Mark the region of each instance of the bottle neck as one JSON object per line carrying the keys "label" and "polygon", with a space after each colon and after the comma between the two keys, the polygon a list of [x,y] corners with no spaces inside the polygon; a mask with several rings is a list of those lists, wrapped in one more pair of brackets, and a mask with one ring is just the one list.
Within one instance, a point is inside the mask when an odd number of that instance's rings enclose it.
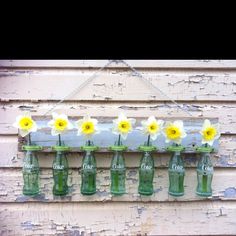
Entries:
{"label": "bottle neck", "polygon": [[144,151],[146,152],[143,152],[142,159],[143,162],[147,161],[148,162],[152,161],[153,160],[152,155],[152,153],[148,151]]}
{"label": "bottle neck", "polygon": [[112,164],[119,165],[124,165],[124,161],[125,163],[123,153],[122,151],[115,151],[113,155],[112,162]]}
{"label": "bottle neck", "polygon": [[91,163],[95,163],[95,159],[94,152],[92,151],[86,151],[84,155],[83,162]]}
{"label": "bottle neck", "polygon": [[211,164],[211,162],[210,153],[202,153],[201,156],[201,161],[206,164]]}

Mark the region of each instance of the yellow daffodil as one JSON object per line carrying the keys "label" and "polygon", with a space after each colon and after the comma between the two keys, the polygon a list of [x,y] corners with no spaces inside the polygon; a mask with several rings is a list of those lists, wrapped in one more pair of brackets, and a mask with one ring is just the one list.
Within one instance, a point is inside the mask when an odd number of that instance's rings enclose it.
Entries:
{"label": "yellow daffodil", "polygon": [[202,144],[209,144],[211,146],[213,145],[214,141],[215,140],[219,138],[220,136],[219,128],[219,124],[211,124],[211,122],[207,119],[206,119],[203,124],[202,131],[201,129],[200,133],[202,136]]}
{"label": "yellow daffodil", "polygon": [[14,124],[13,125],[14,127],[19,129],[19,132],[22,137],[24,137],[31,132],[36,132],[38,127],[37,126],[36,122],[32,119],[30,115],[26,114],[27,115],[20,115],[16,117],[16,120]]}
{"label": "yellow daffodil", "polygon": [[91,135],[99,133],[98,127],[97,126],[98,122],[97,119],[94,119],[89,116],[85,116],[84,118],[79,120],[75,122],[77,127],[78,131],[77,135],[84,135],[88,137],[92,136]]}
{"label": "yellow daffodil", "polygon": [[141,130],[143,131],[145,135],[150,135],[150,137],[153,141],[154,140],[156,139],[159,134],[160,136],[161,131],[163,127],[164,121],[162,120],[155,120],[157,119],[153,116],[151,116],[146,120],[141,121],[142,126]]}
{"label": "yellow daffodil", "polygon": [[184,129],[183,122],[184,121],[178,120],[177,121],[171,122],[167,122],[163,130],[163,134],[165,135],[167,143],[171,141],[177,144],[180,144],[183,138],[186,137],[186,133]]}
{"label": "yellow daffodil", "polygon": [[133,129],[132,125],[133,126],[135,124],[136,120],[132,118],[127,118],[122,112],[118,117],[118,119],[113,120],[113,125],[112,132],[117,135],[121,135],[121,137],[125,140],[127,137],[128,133],[130,133]]}
{"label": "yellow daffodil", "polygon": [[48,122],[48,126],[52,128],[51,133],[54,136],[61,134],[67,131],[68,130],[73,129],[73,126],[66,115],[62,114],[53,113],[52,115],[53,119],[52,120]]}

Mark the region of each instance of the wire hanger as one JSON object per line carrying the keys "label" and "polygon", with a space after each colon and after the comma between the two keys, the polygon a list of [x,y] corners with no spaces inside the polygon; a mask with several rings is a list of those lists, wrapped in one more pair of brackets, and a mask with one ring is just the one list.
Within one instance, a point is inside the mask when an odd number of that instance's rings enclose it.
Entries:
{"label": "wire hanger", "polygon": [[104,66],[99,69],[93,74],[84,81],[84,82],[74,89],[74,90],[64,97],[51,108],[42,116],[46,116],[49,113],[53,111],[56,107],[67,99],[76,94],[83,88],[90,83],[97,77],[99,73],[113,63],[113,62],[117,64],[120,63],[124,64],[127,67],[133,72],[133,76],[137,76],[140,80],[150,87],[150,88],[156,92],[158,91],[160,93],[166,97],[170,101],[183,111],[189,115],[192,116],[192,114],[187,110],[183,108],[174,100],[168,95],[161,90],[161,89],[154,85],[144,76],[138,71],[124,60],[109,60]]}

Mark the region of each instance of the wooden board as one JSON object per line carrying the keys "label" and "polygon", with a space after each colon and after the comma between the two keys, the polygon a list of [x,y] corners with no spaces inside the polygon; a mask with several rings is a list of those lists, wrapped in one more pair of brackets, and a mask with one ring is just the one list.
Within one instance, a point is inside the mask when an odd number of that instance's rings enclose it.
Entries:
{"label": "wooden board", "polygon": [[[202,70],[206,68],[215,70],[220,69],[236,69],[236,60],[124,60],[132,66],[136,68],[156,68],[154,69],[163,68],[168,69],[179,68],[184,69],[182,68],[188,69],[192,68],[196,69],[200,69]],[[99,68],[105,65],[109,60],[0,60],[0,67],[5,68],[60,68],[58,69],[67,68],[88,68],[90,69],[95,68]],[[123,68],[126,66],[121,63],[112,63],[109,67]]]}
{"label": "wooden board", "polygon": [[[205,118],[183,118],[184,125],[187,135],[187,137],[182,140],[182,145],[187,149],[183,152],[190,153],[194,153],[196,152],[195,148],[202,145],[201,142],[201,138],[200,131]],[[31,134],[31,139],[32,143],[42,146],[44,151],[48,152],[52,151],[52,146],[56,145],[58,140],[58,136],[51,136],[51,129],[47,127],[47,124],[51,118],[47,117],[33,117],[39,127],[38,131]],[[109,151],[109,147],[113,145],[116,140],[117,142],[117,135],[115,135],[111,132],[113,125],[112,118],[102,117],[94,117],[98,119],[98,128],[101,133],[93,135],[92,140],[95,145],[99,146],[101,152]],[[144,144],[147,140],[147,136],[142,133],[138,128],[142,126],[140,121],[146,119],[146,116],[141,118],[136,118],[136,123],[132,132],[128,135],[127,140],[123,141],[124,145],[128,146],[128,151],[138,151],[138,147]],[[79,148],[85,144],[85,140],[84,136],[77,136],[78,129],[74,128],[61,136],[65,144],[71,147],[71,152],[76,152],[81,151]],[[152,141],[152,144],[158,148],[157,152],[166,152],[166,148],[172,143],[165,143],[165,137],[162,133],[155,141]],[[19,151],[23,150],[21,144],[26,145],[27,143],[26,138],[19,137]],[[218,152],[219,143],[216,139],[213,145],[214,152]],[[75,127],[75,121],[83,117],[70,117],[71,122]],[[167,121],[174,121],[177,119],[174,117],[168,118],[168,119],[160,117],[162,119],[166,122]],[[218,123],[218,118],[211,118],[211,122],[214,124]]]}
{"label": "wooden board", "polygon": [[217,200],[232,201],[236,201],[236,183],[235,185],[236,171],[233,169],[228,169],[226,173],[223,169],[215,168],[212,185],[213,193],[211,197],[198,197],[195,192],[197,184],[196,168],[186,168],[184,185],[185,187],[185,195],[181,197],[175,197],[168,195],[168,184],[169,186],[168,172],[168,168],[155,168],[154,181],[154,194],[151,196],[140,196],[138,193],[138,168],[127,168],[126,175],[126,194],[119,196],[112,196],[110,192],[110,170],[106,168],[98,168],[97,173],[97,193],[90,196],[83,196],[80,192],[81,180],[80,166],[69,170],[68,184],[70,187],[69,194],[64,197],[53,196],[52,192],[53,186],[53,178],[51,169],[41,169],[40,180],[41,195],[34,197],[30,197],[22,195],[23,181],[21,168],[12,170],[6,169],[1,169],[0,198],[0,202],[26,202],[30,201],[39,202],[111,202],[167,202],[178,201],[182,202],[199,201],[213,201]]}
{"label": "wooden board", "polygon": [[[178,109],[174,104],[159,102],[150,103],[152,102],[114,102],[110,103],[106,102],[105,103],[100,101],[95,103],[87,102],[66,102],[55,107],[55,112],[64,113],[71,117],[80,115],[81,116],[88,114],[92,116],[105,116],[111,118],[118,115],[120,112],[124,112],[129,117],[134,117],[134,118],[142,116],[148,117],[152,115],[158,118],[161,117],[169,118],[174,117],[181,119],[187,116],[182,110]],[[236,122],[234,118],[236,115],[236,103],[209,102],[205,103],[201,102],[183,102],[183,108],[188,109],[191,113],[193,117],[191,118],[200,118],[209,117],[210,119],[218,117],[221,131],[222,134],[236,134]],[[39,102],[35,103],[25,102],[2,102],[0,105],[0,134],[6,135],[11,134],[17,134],[18,130],[12,126],[15,120],[17,115],[21,115],[25,112],[29,112],[35,116],[42,116],[56,104],[53,102]]]}
{"label": "wooden board", "polygon": [[[125,157],[127,169],[127,187],[128,193],[120,198],[112,198],[109,193],[109,169],[112,153],[96,153],[98,170],[97,179],[97,185],[98,191],[95,196],[88,198],[81,195],[79,190],[81,178],[79,173],[82,160],[82,153],[73,152],[68,154],[70,170],[69,182],[71,189],[69,196],[63,199],[54,199],[51,191],[53,182],[51,169],[54,153],[39,153],[39,159],[41,170],[41,182],[42,194],[36,199],[28,199],[22,195],[22,175],[21,170],[24,153],[18,151],[18,131],[12,126],[16,116],[26,111],[30,111],[32,115],[41,116],[66,94],[80,84],[107,62],[106,60],[79,61],[67,60],[62,61],[34,60],[6,60],[0,62],[0,173],[1,177],[0,186],[0,235],[6,236],[17,235],[80,235],[228,235],[236,235],[236,200],[235,170],[236,164],[236,87],[236,60],[181,60],[177,61],[169,60],[129,60],[128,62],[152,82],[180,104],[184,109],[188,109],[195,118],[213,118],[218,117],[222,135],[219,141],[219,151],[211,156],[214,165],[213,190],[213,197],[209,199],[199,197],[195,195],[196,180],[196,166],[198,158],[195,154],[185,154],[186,177],[185,181],[186,189],[185,196],[177,200],[169,197],[167,193],[168,183],[167,168],[170,154],[158,153],[154,154],[155,166],[155,194],[149,199],[141,199],[137,194],[138,169],[141,153],[129,152],[125,153]],[[71,117],[84,115],[114,117],[122,111],[129,117],[147,117],[151,115],[168,118],[175,117],[181,118],[186,117],[185,113],[170,102],[165,97],[131,75],[129,70],[120,64],[113,63],[109,68],[104,71],[79,93],[57,107],[55,111],[61,113],[65,113]]]}
{"label": "wooden board", "polygon": [[[152,85],[148,84],[131,74],[130,72],[122,71],[118,70],[107,70],[102,72],[92,81],[72,96],[66,99],[69,101],[156,101],[170,101],[170,98],[179,101],[234,101],[236,98],[236,72],[207,72],[161,71],[143,71],[142,74]],[[25,71],[0,71],[0,85],[1,83],[0,97],[2,101],[16,100],[27,101],[58,101],[65,97],[73,91],[94,74],[90,71],[60,71],[56,70],[50,71],[34,71],[29,70]],[[161,92],[154,90],[153,85],[162,90],[168,97],[164,96]]]}
{"label": "wooden board", "polygon": [[235,235],[236,229],[235,221],[236,215],[236,202],[201,202],[181,203],[177,202],[167,203],[113,203],[67,203],[47,204],[43,203],[11,204],[1,204],[0,209],[0,217],[1,225],[0,232],[1,236],[24,235],[62,235],[69,236],[106,235],[110,236],[121,235],[204,235]]}

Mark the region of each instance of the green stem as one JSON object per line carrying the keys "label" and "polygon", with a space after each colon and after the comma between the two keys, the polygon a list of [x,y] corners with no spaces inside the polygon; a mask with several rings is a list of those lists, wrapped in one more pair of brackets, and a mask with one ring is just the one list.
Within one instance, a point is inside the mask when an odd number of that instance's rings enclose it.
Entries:
{"label": "green stem", "polygon": [[[28,137],[28,145],[31,145],[31,136],[29,132]],[[33,160],[32,159],[32,155],[30,155],[30,164],[32,165]]]}
{"label": "green stem", "polygon": [[61,146],[61,135],[60,134],[58,135],[59,139],[59,146]]}
{"label": "green stem", "polygon": [[31,145],[31,137],[29,132],[28,137],[28,145]]}
{"label": "green stem", "polygon": [[121,136],[119,133],[118,142],[118,146],[120,146]]}
{"label": "green stem", "polygon": [[148,146],[150,145],[150,135],[148,135],[147,147]]}

